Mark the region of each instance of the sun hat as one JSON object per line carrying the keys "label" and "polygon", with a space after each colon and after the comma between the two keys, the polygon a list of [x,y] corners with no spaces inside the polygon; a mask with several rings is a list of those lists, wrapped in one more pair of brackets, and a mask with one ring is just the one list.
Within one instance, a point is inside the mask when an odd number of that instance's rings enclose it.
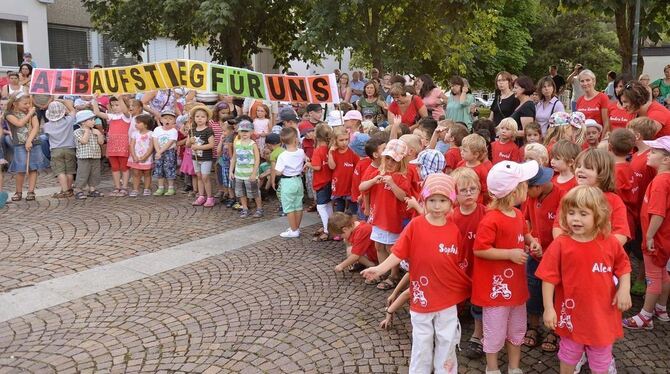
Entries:
{"label": "sun hat", "polygon": [[173,109],[169,108],[164,108],[160,113],[160,117],[165,116],[167,115],[172,116],[176,118],[177,117],[176,114]]}
{"label": "sun hat", "polygon": [[59,101],[54,101],[49,104],[45,114],[46,118],[50,121],[55,122],[61,119],[66,115],[67,109],[64,104]]}
{"label": "sun hat", "polygon": [[549,121],[549,127],[553,127],[566,126],[570,125],[570,114],[565,112],[556,112],[552,114],[551,115]]}
{"label": "sun hat", "polygon": [[584,124],[586,128],[593,127],[597,128],[600,132],[601,131],[603,130],[602,126],[592,119],[587,119]]}
{"label": "sun hat", "polygon": [[643,141],[645,144],[651,148],[658,149],[662,149],[666,151],[666,152],[670,152],[670,136],[664,136],[652,141]]}
{"label": "sun hat", "polygon": [[326,120],[329,126],[334,127],[335,127],[343,125],[342,111],[338,110],[332,110],[332,111],[328,113],[327,120]]}
{"label": "sun hat", "polygon": [[506,196],[516,189],[519,183],[527,181],[537,175],[539,168],[539,164],[534,160],[522,163],[518,163],[510,161],[503,161],[496,164],[491,168],[487,177],[487,184],[489,192],[496,198],[501,198]]}
{"label": "sun hat", "polygon": [[455,179],[452,177],[443,173],[436,173],[428,176],[424,182],[421,194],[422,199],[427,200],[430,196],[439,194],[444,196],[451,200],[452,203],[456,201]]}
{"label": "sun hat", "polygon": [[552,178],[554,174],[553,168],[543,167],[539,167],[537,174],[535,176],[528,180],[528,186],[537,186],[542,185],[549,182]]}
{"label": "sun hat", "polygon": [[357,110],[350,110],[344,115],[343,120],[355,120],[362,121],[363,119],[361,112],[360,112]]}
{"label": "sun hat", "polygon": [[237,124],[238,128],[237,126],[238,131],[253,131],[254,129],[253,123],[247,120],[242,120]]}
{"label": "sun hat", "polygon": [[297,115],[295,111],[291,108],[290,107],[286,107],[281,110],[279,115],[280,119],[280,121],[284,122],[289,121],[299,122],[300,120]]}
{"label": "sun hat", "polygon": [[89,119],[95,118],[96,117],[93,111],[89,110],[80,110],[82,111],[77,112],[75,118],[76,123],[78,124],[83,122]]}
{"label": "sun hat", "polygon": [[204,105],[200,104],[195,106],[189,111],[189,114],[190,118],[194,119],[195,117],[195,113],[200,110],[204,111],[207,113],[208,119],[212,119],[212,113],[211,109]]}
{"label": "sun hat", "polygon": [[382,156],[389,156],[397,162],[399,162],[406,156],[408,148],[406,144],[400,140],[396,139],[393,139],[388,142],[383,151]]}
{"label": "sun hat", "polygon": [[570,125],[571,125],[576,128],[579,129],[583,128],[585,125],[586,119],[585,115],[581,112],[577,111],[571,113],[570,118]]}
{"label": "sun hat", "polygon": [[423,180],[428,176],[432,174],[442,172],[446,165],[446,161],[444,155],[440,152],[434,149],[425,149],[418,154],[416,159],[411,161],[410,163],[418,165],[420,169],[420,175]]}

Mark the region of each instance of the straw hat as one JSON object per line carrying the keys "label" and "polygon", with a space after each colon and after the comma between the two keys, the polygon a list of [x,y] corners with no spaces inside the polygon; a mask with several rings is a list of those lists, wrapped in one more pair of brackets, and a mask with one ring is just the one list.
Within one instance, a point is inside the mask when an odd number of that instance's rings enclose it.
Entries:
{"label": "straw hat", "polygon": [[196,105],[189,111],[189,115],[191,119],[193,119],[196,111],[201,110],[205,111],[207,113],[208,119],[208,120],[212,118],[212,113],[211,109],[204,105]]}

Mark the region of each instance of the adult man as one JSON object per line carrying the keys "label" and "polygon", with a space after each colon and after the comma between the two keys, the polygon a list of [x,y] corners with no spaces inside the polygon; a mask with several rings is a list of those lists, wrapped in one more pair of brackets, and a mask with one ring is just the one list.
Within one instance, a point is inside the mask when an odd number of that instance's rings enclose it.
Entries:
{"label": "adult man", "polygon": [[605,90],[605,93],[611,101],[616,99],[615,95],[614,82],[616,78],[616,73],[613,71],[608,71],[607,75],[607,79],[608,83]]}
{"label": "adult man", "polygon": [[566,82],[564,78],[560,75],[558,74],[556,65],[551,65],[549,69],[549,73],[553,80],[555,84],[556,88],[556,92],[559,97],[563,92],[565,88]]}
{"label": "adult man", "polygon": [[359,79],[361,74],[357,71],[353,71],[352,74],[352,79],[350,83],[351,90],[352,94],[351,96],[350,103],[354,104],[358,102],[363,93],[365,82]]}
{"label": "adult man", "polygon": [[571,107],[572,111],[576,111],[576,103],[579,98],[584,94],[583,90],[579,81],[579,75],[584,68],[581,63],[577,63],[571,73],[568,77],[567,81],[570,82],[572,90]]}
{"label": "adult man", "polygon": [[371,71],[371,79],[374,80],[379,80],[379,77],[380,73],[378,69],[377,68],[373,68]]}

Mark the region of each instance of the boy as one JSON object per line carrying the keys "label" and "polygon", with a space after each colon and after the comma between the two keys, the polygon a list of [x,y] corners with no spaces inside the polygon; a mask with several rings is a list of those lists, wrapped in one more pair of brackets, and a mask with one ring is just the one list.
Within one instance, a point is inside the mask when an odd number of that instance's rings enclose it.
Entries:
{"label": "boy", "polygon": [[586,129],[585,134],[585,141],[582,147],[583,149],[592,148],[597,148],[600,141],[602,130],[602,126],[592,119],[587,119],[585,122]]}
{"label": "boy", "polygon": [[629,225],[632,233],[634,229],[634,218],[633,209],[635,209],[635,197],[632,191],[634,179],[634,174],[632,169],[626,158],[631,154],[635,144],[635,136],[630,130],[621,128],[613,130],[608,139],[608,151],[614,155],[615,163],[615,193],[620,196],[627,209]]}
{"label": "boy", "polygon": [[[347,258],[334,267],[336,272],[341,272],[353,265],[358,264],[365,268],[374,266],[378,263],[377,254],[374,243],[370,238],[372,227],[368,222],[358,220],[353,216],[340,212],[336,212],[330,217],[328,225],[329,232],[335,235],[341,236],[347,243]],[[354,271],[359,271],[363,268],[357,267],[353,267]]]}
{"label": "boy", "polygon": [[417,166],[413,161],[417,158],[418,154],[423,150],[419,136],[412,134],[404,134],[398,139],[407,145],[408,151],[405,158],[408,163],[407,175],[411,183],[412,196],[418,198],[421,188],[422,179],[420,176],[419,170]]}
{"label": "boy", "polygon": [[281,174],[280,178],[279,186],[281,205],[284,213],[287,215],[290,227],[279,235],[284,238],[296,238],[300,236],[300,231],[299,229],[302,217],[302,202],[304,191],[301,177],[305,161],[305,152],[297,147],[297,137],[295,131],[290,128],[283,128],[280,135],[282,144],[286,147],[285,151],[279,154],[273,167],[277,172]]}
{"label": "boy", "polygon": [[448,127],[445,137],[445,141],[449,143],[449,148],[445,154],[445,163],[446,161],[445,173],[449,173],[456,168],[462,159],[460,149],[463,139],[469,134],[466,126],[456,123],[455,123]]}
{"label": "boy", "polygon": [[[158,179],[158,188],[153,194],[153,196],[171,196],[175,195],[175,191],[174,182],[176,178],[177,159],[176,144],[178,137],[178,132],[175,127],[176,121],[176,115],[172,109],[166,108],[161,111],[160,116],[162,125],[155,128],[152,134],[155,152],[154,157],[154,162],[153,177]],[[164,187],[167,179],[167,191]]]}
{"label": "boy", "polygon": [[550,152],[550,164],[555,172],[553,181],[556,187],[566,193],[571,189],[577,185],[576,179],[574,175],[575,160],[580,152],[580,147],[574,143],[567,140],[561,140],[553,145]]}
{"label": "boy", "polygon": [[263,217],[262,201],[258,184],[258,174],[260,162],[260,153],[256,144],[251,138],[251,133],[253,130],[253,124],[247,120],[243,120],[238,123],[238,132],[239,140],[234,142],[234,153],[231,159],[230,173],[235,182],[235,195],[239,197],[242,208],[240,214],[240,218],[245,218],[249,217],[248,199],[254,199],[256,204],[256,211],[253,215],[254,219]]}
{"label": "boy", "polygon": [[464,166],[472,169],[479,177],[481,189],[481,193],[477,202],[487,204],[490,200],[486,184],[487,175],[493,164],[487,159],[487,153],[486,140],[481,136],[477,134],[472,134],[463,138],[460,150],[462,159],[457,165],[457,167],[462,167]]}
{"label": "boy", "polygon": [[104,137],[98,129],[95,129],[95,114],[89,110],[83,110],[76,113],[76,122],[81,127],[73,132],[76,143],[77,171],[75,185],[76,190],[75,199],[87,199],[84,189],[87,185],[89,189],[89,197],[100,197],[104,195],[95,190],[100,180],[100,160],[102,155],[101,146],[104,142]]}
{"label": "boy", "polygon": [[519,149],[514,140],[517,129],[517,124],[515,120],[511,118],[504,118],[497,127],[498,136],[498,140],[491,143],[492,156],[491,163],[495,164],[502,161],[510,161],[519,162],[521,158]]}
{"label": "boy", "polygon": [[73,190],[74,175],[76,174],[76,165],[77,161],[74,134],[75,116],[76,112],[70,101],[62,101],[58,100],[50,103],[45,115],[48,120],[44,125],[43,130],[48,137],[51,154],[51,159],[50,161],[52,170],[57,176],[61,190],[53,195],[54,198],[66,198],[74,195]]}
{"label": "boy", "polygon": [[366,173],[372,174],[380,167],[381,157],[386,141],[379,136],[372,136],[367,142],[364,147],[367,157],[361,159],[355,168],[352,178],[351,196],[352,202],[356,202],[358,205],[358,219],[367,220],[369,208],[369,202],[367,198],[368,194],[361,195],[359,187],[361,182],[366,175]]}

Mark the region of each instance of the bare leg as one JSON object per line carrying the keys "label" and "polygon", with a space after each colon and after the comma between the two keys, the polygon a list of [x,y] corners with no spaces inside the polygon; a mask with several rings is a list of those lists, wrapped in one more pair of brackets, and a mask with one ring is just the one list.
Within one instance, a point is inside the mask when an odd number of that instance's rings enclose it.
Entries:
{"label": "bare leg", "polygon": [[25,173],[17,173],[16,176],[16,192],[20,194],[22,193],[23,186],[25,177]]}
{"label": "bare leg", "polygon": [[568,365],[568,364],[561,361],[560,364],[560,374],[573,374],[576,366],[572,365]]}
{"label": "bare leg", "polygon": [[144,172],[143,170],[144,178],[144,188],[147,189],[151,189],[152,180],[151,171],[152,170],[145,170]]}
{"label": "bare leg", "polygon": [[119,189],[121,188],[121,184],[120,180],[121,176],[121,172],[119,171],[112,171],[112,176],[115,189]]}
{"label": "bare leg", "polygon": [[212,187],[210,182],[210,178],[209,174],[202,174],[201,184],[202,183],[203,184],[203,188],[205,196],[209,198],[213,196],[212,193]]}
{"label": "bare leg", "polygon": [[122,178],[122,187],[123,189],[127,189],[130,175],[130,170],[125,170],[127,171],[121,172]]}
{"label": "bare leg", "polygon": [[139,191],[140,185],[140,178],[141,180],[140,173],[141,171],[137,169],[132,169],[133,173],[133,190],[135,191]]}
{"label": "bare leg", "polygon": [[240,198],[240,204],[241,204],[243,209],[246,210],[248,210],[248,203],[246,195],[241,197]]}
{"label": "bare leg", "polygon": [[[66,181],[68,189],[69,190],[73,188],[74,180],[74,175],[70,174],[69,173],[66,177]],[[0,189],[1,187],[1,182],[0,184]]]}
{"label": "bare leg", "polygon": [[29,174],[29,184],[28,191],[30,192],[34,192],[34,189],[35,191],[37,181],[38,173],[37,171],[30,171]]}
{"label": "bare leg", "polygon": [[492,371],[499,370],[498,361],[498,353],[486,353],[486,362],[487,362],[486,366],[486,370],[488,371]]}
{"label": "bare leg", "polygon": [[63,192],[67,191],[69,188],[68,183],[68,179],[66,175],[64,174],[59,174],[57,177],[62,193]]}
{"label": "bare leg", "polygon": [[508,365],[510,369],[515,369],[519,368],[520,364],[521,354],[521,347],[512,344],[508,341],[507,343],[506,341],[508,356]]}

